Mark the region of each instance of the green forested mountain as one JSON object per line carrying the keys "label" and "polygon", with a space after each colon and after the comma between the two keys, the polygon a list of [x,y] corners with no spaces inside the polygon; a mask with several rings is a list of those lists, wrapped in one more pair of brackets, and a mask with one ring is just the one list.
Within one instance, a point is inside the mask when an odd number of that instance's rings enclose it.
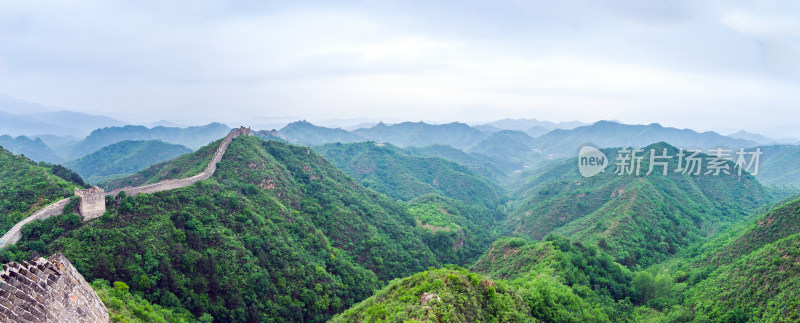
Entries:
{"label": "green forested mountain", "polygon": [[[367,297],[383,281],[421,271],[430,266],[440,264],[436,252],[426,245],[425,227],[417,227],[414,210],[363,187],[307,148],[249,137],[239,137],[233,141],[213,178],[182,189],[109,201],[109,212],[98,220],[78,225],[66,215],[35,222],[23,232],[23,240],[3,253],[4,261],[24,257],[30,252],[46,253],[57,250],[63,252],[88,280],[97,278],[123,282],[150,301],[163,306],[187,308],[197,317],[206,313],[224,321],[266,320],[271,319],[320,321]],[[216,143],[173,161],[181,165],[192,165],[206,158],[205,152],[216,149]],[[155,177],[163,178],[161,170],[178,168],[162,165],[146,170],[128,182],[149,182]],[[457,212],[444,206],[451,215]],[[454,218],[457,226],[462,221]],[[174,175],[187,176],[189,172]]]}
{"label": "green forested mountain", "polygon": [[370,140],[383,143],[390,143],[397,146],[404,147],[412,146],[415,147],[423,147],[437,144],[446,145],[460,149],[464,149],[472,146],[487,136],[486,134],[466,124],[456,122],[447,124],[435,125],[429,124],[422,122],[405,122],[391,125],[387,125],[381,122],[373,127],[354,130],[353,132]]}
{"label": "green forested mountain", "polygon": [[204,146],[213,141],[226,135],[230,130],[229,126],[219,123],[212,123],[204,126],[193,126],[184,128],[159,126],[151,128],[130,125],[119,127],[109,127],[94,130],[89,136],[74,144],[70,149],[67,159],[75,159],[87,155],[113,143],[129,140],[137,141],[148,140],[159,140],[167,143],[178,144],[194,149]]}
{"label": "green forested mountain", "polygon": [[531,321],[529,308],[520,292],[501,282],[496,282],[458,267],[425,271],[400,280],[395,280],[369,298],[335,317],[331,322],[490,322],[520,322]]}
{"label": "green forested mountain", "polygon": [[[552,232],[581,241],[588,241],[599,245],[626,266],[647,265],[660,261],[704,236],[715,232],[725,225],[742,219],[762,205],[774,200],[772,193],[746,172],[741,178],[734,171],[729,174],[692,175],[673,172],[677,167],[677,157],[669,160],[667,176],[662,175],[663,167],[654,165],[654,172],[648,176],[650,149],[655,149],[659,156],[664,148],[671,157],[677,155],[678,149],[663,143],[645,147],[640,176],[614,174],[615,166],[609,166],[604,173],[585,179],[578,174],[576,157],[542,172],[537,172],[511,197],[516,201],[507,218],[506,232],[526,235],[540,240]],[[604,150],[610,161],[614,162],[617,150]],[[707,171],[707,164],[703,164],[701,174]],[[733,169],[732,163],[728,162],[729,169]]]}
{"label": "green forested mountain", "polygon": [[403,152],[411,156],[422,157],[436,157],[455,162],[471,170],[475,173],[480,175],[485,179],[494,183],[500,183],[506,176],[506,172],[495,164],[489,157],[481,154],[467,153],[459,149],[444,145],[433,145],[422,147],[409,147],[403,148]]}
{"label": "green forested mountain", "polygon": [[338,142],[345,143],[359,142],[366,141],[367,139],[342,129],[336,128],[336,129],[317,126],[304,120],[291,123],[279,130],[280,137],[291,143],[314,146],[319,145]]}
{"label": "green forested mountain", "polygon": [[462,201],[468,204],[481,206],[494,211],[499,204],[503,203],[504,193],[499,187],[481,178],[465,167],[453,162],[435,157],[428,158],[408,156],[400,149],[392,145],[372,142],[350,144],[328,144],[314,149],[328,160],[364,185],[390,197],[407,201],[423,195],[434,193]]}
{"label": "green forested mountain", "polygon": [[24,136],[19,136],[15,138],[8,135],[2,135],[0,138],[0,147],[1,147],[15,154],[21,154],[35,161],[42,161],[52,163],[57,163],[63,161],[63,158],[59,157],[52,149],[39,138],[32,139]]}
{"label": "green forested mountain", "polygon": [[15,155],[4,149],[0,148],[0,234],[3,234],[15,224],[39,209],[53,202],[73,195],[73,188],[83,183],[79,176],[72,178],[73,174],[57,165],[37,164],[23,156]]}
{"label": "green forested mountain", "polygon": [[182,145],[170,144],[155,140],[151,141],[122,141],[102,148],[95,152],[75,160],[69,161],[63,165],[76,172],[92,184],[110,178],[133,174],[153,164],[175,158],[192,150]]}

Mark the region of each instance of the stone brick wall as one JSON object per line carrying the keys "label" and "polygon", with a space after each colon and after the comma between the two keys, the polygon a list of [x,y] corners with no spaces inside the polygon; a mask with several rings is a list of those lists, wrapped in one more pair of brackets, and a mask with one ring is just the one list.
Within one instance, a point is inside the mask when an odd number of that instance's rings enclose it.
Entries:
{"label": "stone brick wall", "polygon": [[0,273],[0,322],[110,322],[108,311],[96,293],[65,257],[60,253],[56,253],[47,259],[39,258],[31,262],[11,263],[3,265],[3,269]]}
{"label": "stone brick wall", "polygon": [[59,215],[63,213],[63,208],[68,204],[70,200],[69,198],[65,198],[47,206],[35,212],[31,215],[17,223],[0,238],[0,248],[4,248],[10,245],[14,244],[20,240],[22,236],[21,232],[21,228],[32,221],[38,219],[45,219],[55,215]]}
{"label": "stone brick wall", "polygon": [[74,192],[75,196],[79,196],[81,200],[79,207],[79,213],[83,216],[85,221],[93,219],[103,215],[106,209],[105,200],[105,191],[97,186],[94,186],[90,188],[82,190],[75,188]]}
{"label": "stone brick wall", "polygon": [[112,191],[108,195],[117,196],[120,192],[125,191],[127,195],[132,196],[140,194],[149,194],[162,191],[172,190],[189,186],[200,180],[208,179],[213,175],[216,170],[217,165],[221,160],[230,144],[233,139],[241,135],[252,135],[253,131],[249,128],[241,127],[230,132],[223,140],[205,169],[200,173],[191,177],[179,179],[167,180],[142,186],[132,187],[126,187]]}

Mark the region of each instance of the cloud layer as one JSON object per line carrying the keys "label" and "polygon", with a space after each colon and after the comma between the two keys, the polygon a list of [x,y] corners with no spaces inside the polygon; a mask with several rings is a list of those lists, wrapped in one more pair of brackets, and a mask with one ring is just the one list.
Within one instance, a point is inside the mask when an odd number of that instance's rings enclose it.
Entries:
{"label": "cloud layer", "polygon": [[140,122],[168,119],[186,122],[239,121],[253,117],[292,116],[309,119],[368,117],[393,119],[477,121],[510,117],[589,121],[607,119],[727,131],[741,128],[756,131],[800,121],[800,10],[794,1],[720,2],[678,1],[511,1],[374,1],[344,2],[188,1],[6,1],[0,4],[0,92],[36,102]]}

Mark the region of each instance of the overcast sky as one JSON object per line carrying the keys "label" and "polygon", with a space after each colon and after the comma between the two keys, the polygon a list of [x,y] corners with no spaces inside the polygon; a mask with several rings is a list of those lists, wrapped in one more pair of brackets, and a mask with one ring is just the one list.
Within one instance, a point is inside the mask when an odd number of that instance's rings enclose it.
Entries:
{"label": "overcast sky", "polygon": [[0,0],[0,93],[41,104],[106,115],[135,123],[167,119],[185,123],[232,122],[287,116],[314,120],[363,117],[399,120],[475,121],[525,117],[555,121],[615,119],[630,123],[660,122],[665,125],[725,131],[743,129],[757,131],[773,127],[800,129],[800,1],[574,1],[570,0],[548,1],[254,1],[56,1]]}

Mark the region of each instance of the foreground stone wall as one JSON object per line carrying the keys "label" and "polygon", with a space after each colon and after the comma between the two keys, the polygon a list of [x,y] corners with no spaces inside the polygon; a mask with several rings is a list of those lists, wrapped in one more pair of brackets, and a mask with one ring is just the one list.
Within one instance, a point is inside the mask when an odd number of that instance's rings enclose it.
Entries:
{"label": "foreground stone wall", "polygon": [[56,253],[47,259],[39,258],[31,262],[11,263],[3,265],[3,269],[0,273],[0,322],[110,322],[108,311],[96,293],[65,257],[60,253]]}

